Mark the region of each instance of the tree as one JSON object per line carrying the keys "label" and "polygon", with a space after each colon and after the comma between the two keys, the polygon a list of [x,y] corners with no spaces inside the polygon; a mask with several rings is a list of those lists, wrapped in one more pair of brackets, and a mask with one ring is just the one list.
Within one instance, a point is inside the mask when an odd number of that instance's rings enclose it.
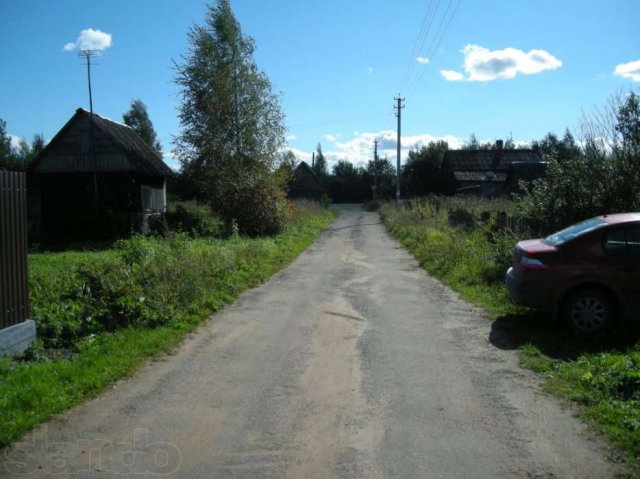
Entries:
{"label": "tree", "polygon": [[469,138],[469,139],[462,147],[463,149],[474,150],[490,150],[494,148],[494,145],[490,142],[485,142],[483,143],[478,141],[474,133],[472,133]]}
{"label": "tree", "polygon": [[331,177],[328,178],[328,182],[330,191],[330,195],[334,202],[338,203],[345,202],[361,202],[371,198],[371,183],[367,181],[367,175],[363,168],[357,168],[350,162],[346,160],[339,160],[333,167]]}
{"label": "tree", "polygon": [[448,142],[440,140],[436,142],[431,142],[417,150],[411,149],[408,155],[407,162],[403,169],[402,174],[409,196],[423,196],[429,193],[442,193],[442,185],[440,173],[440,169],[443,157],[448,148]]}
{"label": "tree", "polygon": [[[210,202],[213,208],[229,226],[236,222],[241,233],[255,235],[277,231],[284,220],[283,193],[273,173],[279,149],[284,143],[284,119],[278,96],[274,94],[268,77],[258,69],[253,58],[255,47],[253,39],[243,34],[227,0],[220,0],[208,6],[203,26],[195,25],[188,31],[189,51],[176,66],[177,74],[175,80],[180,89],[179,117],[182,129],[175,142],[175,151],[181,164],[181,174],[194,186],[197,196]],[[254,208],[253,216],[245,207],[257,203],[262,208]]]}
{"label": "tree", "polygon": [[380,158],[376,160],[370,160],[367,165],[365,181],[370,185],[374,185],[374,179],[377,178],[377,188],[376,197],[380,199],[385,198],[393,198],[395,195],[395,189],[396,169],[386,157],[384,159]]}
{"label": "tree", "polygon": [[556,134],[552,132],[547,133],[541,141],[532,141],[532,148],[537,151],[547,159],[561,161],[559,162],[575,159],[579,157],[581,153],[580,149],[569,129],[566,129],[564,136],[561,141]]}
{"label": "tree", "polygon": [[16,168],[14,150],[11,143],[11,138],[6,131],[6,122],[0,118],[0,169],[8,169],[12,170]]}
{"label": "tree", "polygon": [[627,154],[638,155],[640,146],[640,97],[634,92],[630,92],[625,100],[619,107],[617,113],[617,123],[614,128],[621,136],[620,146]]}
{"label": "tree", "polygon": [[516,149],[516,146],[512,136],[510,136],[505,142],[503,147],[505,151],[506,150],[512,150]]}
{"label": "tree", "polygon": [[322,151],[321,143],[318,143],[314,163],[314,173],[323,181],[328,175],[327,163]]}
{"label": "tree", "polygon": [[543,141],[546,146],[552,145],[558,152],[579,151],[578,155],[569,161],[561,161],[561,155],[552,154],[549,171],[545,178],[535,181],[525,189],[525,194],[518,202],[523,224],[529,227],[532,235],[541,235],[590,217],[614,212],[637,211],[640,207],[640,198],[637,187],[640,182],[640,165],[637,148],[629,148],[633,143],[633,125],[640,125],[640,109],[636,109],[634,105],[636,95],[632,92],[625,97],[618,95],[612,96],[604,109],[597,109],[583,119],[581,123],[583,149],[579,150],[571,135],[566,134],[562,142],[553,142],[554,135],[548,134]]}
{"label": "tree", "polygon": [[146,143],[160,156],[162,156],[162,146],[157,138],[157,134],[149,117],[146,106],[141,100],[137,99],[131,101],[130,109],[122,115],[124,123],[133,129],[142,139]]}
{"label": "tree", "polygon": [[31,151],[33,159],[45,148],[46,144],[45,138],[43,133],[35,134],[32,140],[31,147]]}
{"label": "tree", "polygon": [[339,160],[333,167],[332,174],[337,177],[351,177],[357,174],[357,170],[351,162],[344,160]]}

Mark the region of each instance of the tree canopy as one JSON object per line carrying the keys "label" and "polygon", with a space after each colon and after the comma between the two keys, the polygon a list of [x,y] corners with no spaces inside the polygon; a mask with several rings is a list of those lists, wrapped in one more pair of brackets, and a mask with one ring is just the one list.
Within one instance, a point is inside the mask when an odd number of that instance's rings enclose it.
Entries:
{"label": "tree canopy", "polygon": [[[276,231],[281,227],[283,194],[273,171],[278,158],[278,151],[284,144],[284,116],[281,110],[279,97],[273,93],[271,84],[266,74],[259,70],[253,58],[255,43],[252,38],[244,35],[233,13],[228,0],[220,0],[208,6],[203,25],[194,25],[188,32],[189,50],[175,66],[177,71],[175,80],[180,89],[179,117],[182,129],[175,141],[175,152],[181,164],[181,174],[187,178],[200,198],[207,200],[229,225],[236,223],[240,232],[254,235]],[[258,218],[260,215],[275,222],[270,226]]]}
{"label": "tree canopy", "polygon": [[162,157],[162,147],[159,141],[155,130],[148,114],[146,105],[139,99],[131,100],[131,104],[129,110],[123,114],[123,119],[124,123],[133,129],[142,139],[146,143]]}

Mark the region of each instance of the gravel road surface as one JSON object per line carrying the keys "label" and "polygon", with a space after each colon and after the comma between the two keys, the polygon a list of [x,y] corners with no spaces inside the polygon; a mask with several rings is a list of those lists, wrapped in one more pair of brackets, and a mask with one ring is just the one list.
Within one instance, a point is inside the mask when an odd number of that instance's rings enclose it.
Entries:
{"label": "gravel road surface", "polygon": [[497,349],[488,339],[492,324],[479,309],[470,305],[419,268],[418,264],[385,230],[377,213],[364,212],[357,206],[341,206],[339,217],[308,251],[265,284],[244,294],[232,305],[210,318],[173,353],[150,362],[131,377],[113,385],[101,396],[62,415],[26,434],[21,441],[0,453],[0,476],[58,477],[611,477],[615,470],[599,440],[593,438],[571,411],[540,390],[537,376],[518,367],[515,352]]}

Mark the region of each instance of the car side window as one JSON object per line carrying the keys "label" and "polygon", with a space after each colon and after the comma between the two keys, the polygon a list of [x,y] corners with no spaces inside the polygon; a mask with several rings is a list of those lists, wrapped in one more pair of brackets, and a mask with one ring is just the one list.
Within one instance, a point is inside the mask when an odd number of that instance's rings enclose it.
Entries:
{"label": "car side window", "polygon": [[626,242],[625,229],[621,228],[606,232],[603,236],[603,248],[606,255],[617,256],[622,256],[627,254],[627,246]]}
{"label": "car side window", "polygon": [[626,231],[627,249],[628,255],[636,257],[640,257],[640,226],[627,227]]}

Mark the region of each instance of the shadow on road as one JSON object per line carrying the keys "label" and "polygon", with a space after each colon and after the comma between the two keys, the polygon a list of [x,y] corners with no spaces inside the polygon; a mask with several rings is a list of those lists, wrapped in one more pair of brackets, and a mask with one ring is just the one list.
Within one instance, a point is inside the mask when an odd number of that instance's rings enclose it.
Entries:
{"label": "shadow on road", "polygon": [[614,350],[625,350],[635,345],[640,339],[640,322],[626,322],[616,325],[610,331],[590,336],[576,333],[548,314],[537,312],[530,312],[523,314],[502,316],[496,319],[492,324],[489,338],[492,344],[498,348],[505,350],[512,350],[524,345],[530,344],[538,348],[546,355],[554,359],[571,360],[585,353],[596,353]]}

